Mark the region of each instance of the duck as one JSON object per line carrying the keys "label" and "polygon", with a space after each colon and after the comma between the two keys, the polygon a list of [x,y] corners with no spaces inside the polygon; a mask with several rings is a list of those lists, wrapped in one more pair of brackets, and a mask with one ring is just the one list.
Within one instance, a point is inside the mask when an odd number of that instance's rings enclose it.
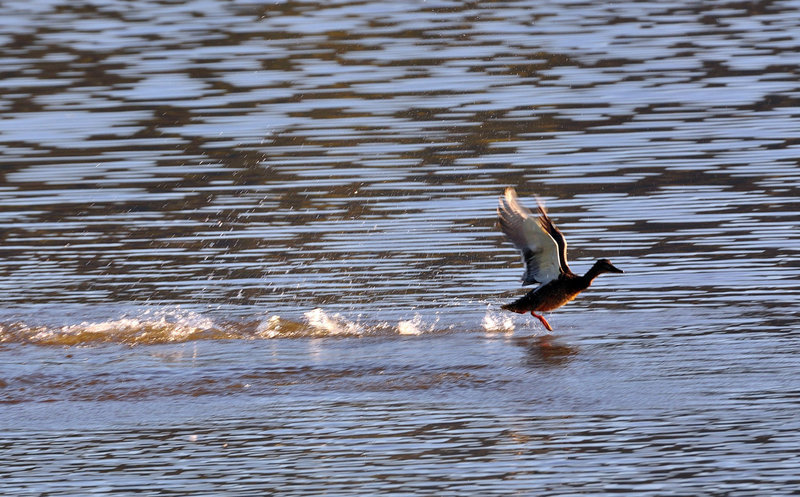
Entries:
{"label": "duck", "polygon": [[607,259],[600,259],[583,275],[577,275],[570,270],[567,258],[567,244],[564,236],[549,217],[542,201],[536,196],[537,214],[535,215],[520,203],[514,187],[508,187],[500,197],[497,210],[499,227],[511,242],[521,253],[525,269],[522,278],[522,286],[538,284],[535,288],[516,300],[501,306],[502,309],[522,314],[529,313],[540,321],[548,331],[554,331],[544,316],[538,313],[552,311],[566,304],[591,285],[592,281],[602,273],[624,273]]}

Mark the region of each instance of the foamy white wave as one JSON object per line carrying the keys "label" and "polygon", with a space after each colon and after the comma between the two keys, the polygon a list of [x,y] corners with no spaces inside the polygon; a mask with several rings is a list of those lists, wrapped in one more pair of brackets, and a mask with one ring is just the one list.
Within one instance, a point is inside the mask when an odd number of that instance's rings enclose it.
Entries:
{"label": "foamy white wave", "polygon": [[331,314],[320,308],[316,308],[304,314],[305,323],[284,319],[277,315],[273,315],[261,321],[256,328],[255,335],[260,338],[320,337],[329,336],[359,336],[397,334],[404,335],[417,335],[436,331],[438,318],[431,323],[425,322],[419,314],[408,320],[400,320],[395,326],[387,322],[369,323],[362,323],[360,314],[354,320],[337,313]]}
{"label": "foamy white wave", "polygon": [[512,319],[509,315],[505,315],[488,309],[482,321],[482,325],[485,330],[490,333],[510,333],[514,331],[515,327]]}
{"label": "foamy white wave", "polygon": [[287,335],[286,327],[284,323],[278,315],[272,315],[267,319],[260,322],[256,329],[256,334],[262,338],[276,338]]}
{"label": "foamy white wave", "polygon": [[339,314],[328,315],[325,311],[320,308],[316,308],[304,314],[308,324],[312,327],[325,333],[331,335],[362,335],[365,331],[365,327],[360,323],[348,320]]}
{"label": "foamy white wave", "polygon": [[23,323],[15,323],[11,329],[3,330],[3,340],[29,342],[45,344],[77,345],[98,342],[118,342],[131,344],[177,342],[208,335],[215,337],[225,334],[219,330],[211,319],[191,311],[185,311],[178,308],[153,310],[149,309],[134,317],[126,317],[104,321],[85,321],[80,323],[53,327],[47,326],[29,326]]}
{"label": "foamy white wave", "polygon": [[414,318],[410,320],[405,320],[398,322],[397,329],[398,333],[402,335],[419,335],[426,332],[431,332],[435,331],[436,325],[438,322],[438,318],[431,324],[424,324],[422,317],[417,313]]}
{"label": "foamy white wave", "polygon": [[410,319],[402,319],[393,323],[387,322],[363,322],[360,314],[353,319],[337,313],[330,313],[320,308],[306,312],[303,319],[298,321],[268,314],[255,321],[242,321],[218,322],[203,314],[174,307],[166,308],[147,308],[137,313],[114,319],[92,321],[88,320],[76,324],[56,325],[34,325],[22,322],[0,323],[0,342],[36,343],[43,345],[86,345],[100,343],[123,343],[131,345],[144,344],[171,343],[208,339],[217,340],[299,338],[303,337],[413,335],[436,332],[439,319],[425,320],[422,315],[416,314]]}

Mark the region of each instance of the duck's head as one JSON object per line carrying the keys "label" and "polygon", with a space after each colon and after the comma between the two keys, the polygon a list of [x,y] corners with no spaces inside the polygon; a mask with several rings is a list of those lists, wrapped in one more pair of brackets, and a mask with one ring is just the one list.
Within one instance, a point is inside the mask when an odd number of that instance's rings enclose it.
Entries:
{"label": "duck's head", "polygon": [[606,273],[624,273],[624,271],[616,267],[612,264],[610,260],[606,259],[600,259],[596,261],[593,268],[597,274]]}

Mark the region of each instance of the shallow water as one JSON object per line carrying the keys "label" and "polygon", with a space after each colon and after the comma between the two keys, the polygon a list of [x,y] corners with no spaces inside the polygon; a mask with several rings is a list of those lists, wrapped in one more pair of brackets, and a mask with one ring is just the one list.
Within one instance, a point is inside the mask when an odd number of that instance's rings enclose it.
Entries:
{"label": "shallow water", "polygon": [[[798,488],[800,229],[799,3],[652,2],[332,3],[162,2],[9,2],[0,3],[2,73],[0,99],[0,442],[6,463],[0,469],[3,495],[168,494],[397,495],[790,495]],[[530,206],[539,194],[569,241],[572,269],[583,273],[596,258],[609,258],[626,273],[603,276],[573,303],[548,315],[556,335],[548,339],[535,319],[501,312],[498,306],[521,293],[519,256],[494,226],[497,197],[510,184]]]}

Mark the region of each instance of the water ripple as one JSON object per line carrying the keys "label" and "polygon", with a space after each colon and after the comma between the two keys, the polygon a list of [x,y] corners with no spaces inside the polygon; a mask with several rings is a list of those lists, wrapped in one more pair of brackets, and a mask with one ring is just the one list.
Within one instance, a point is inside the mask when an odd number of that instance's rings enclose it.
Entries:
{"label": "water ripple", "polygon": [[[7,494],[172,493],[577,495],[615,492],[639,495],[786,495],[795,490],[796,377],[798,266],[800,38],[798,2],[491,2],[277,2],[23,2],[0,2],[2,61],[0,106],[0,402],[6,467],[0,473]],[[521,293],[519,256],[495,227],[497,196],[512,185],[529,206],[538,194],[569,240],[571,268],[582,273],[599,257],[611,258],[626,274],[599,278],[579,299],[548,316],[558,334],[545,337],[534,318],[501,312],[498,306]]]}

